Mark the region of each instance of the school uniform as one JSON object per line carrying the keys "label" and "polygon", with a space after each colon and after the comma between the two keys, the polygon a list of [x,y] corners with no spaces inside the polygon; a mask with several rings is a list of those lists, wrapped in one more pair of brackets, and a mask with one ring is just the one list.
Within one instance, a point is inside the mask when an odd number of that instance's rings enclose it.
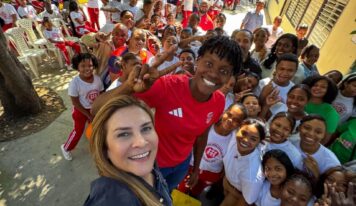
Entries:
{"label": "school uniform", "polygon": [[2,6],[0,8],[0,16],[4,21],[5,24],[2,26],[3,32],[4,32],[9,29],[13,27],[14,25],[12,24],[14,24],[12,16],[13,15],[15,14],[17,17],[17,19],[20,19],[17,13],[15,7],[10,4],[6,3],[2,3]]}
{"label": "school uniform", "polygon": [[[337,158],[333,152],[324,146],[320,144],[320,146],[318,150],[313,154],[310,155],[315,159],[318,164],[318,166],[320,174],[322,174],[326,172],[329,169],[333,167],[339,166],[341,165],[339,160]],[[308,157],[304,151],[303,152],[300,146],[300,141],[298,141],[296,145],[295,145],[302,155],[303,159],[304,158]]]}
{"label": "school uniform", "polygon": [[263,184],[261,192],[259,193],[259,197],[257,201],[255,202],[256,206],[280,206],[281,202],[281,200],[276,198],[272,196],[270,191],[271,185],[269,181],[267,180],[265,180]]}
{"label": "school uniform", "polygon": [[332,103],[332,105],[338,113],[340,116],[340,118],[339,125],[346,122],[350,117],[355,116],[356,116],[356,114],[353,114],[353,111],[355,107],[354,104],[354,97],[346,97],[343,95],[342,95],[341,91],[338,91],[338,94],[335,99]]}
{"label": "school uniform", "polygon": [[[201,160],[199,170],[200,168],[198,183],[194,187],[189,190],[190,194],[194,196],[198,196],[202,192],[204,188],[217,182],[223,177],[223,159],[226,154],[228,145],[231,139],[235,137],[236,131],[232,131],[232,132],[225,136],[218,134],[215,130],[214,124],[209,131],[207,144],[204,150],[204,152]],[[189,178],[189,173],[179,186],[179,190],[183,192],[187,192],[187,188],[185,182],[187,182]],[[192,171],[194,163],[194,158],[192,157],[190,163]]]}
{"label": "school uniform", "polygon": [[302,170],[303,168],[303,159],[301,154],[299,150],[288,140],[284,141],[286,142],[280,143],[278,144],[269,142],[265,143],[266,144],[261,147],[261,151],[263,155],[267,152],[274,149],[278,149],[284,151],[291,161],[293,163],[294,167],[300,169],[298,170]]}
{"label": "school uniform", "polygon": [[[95,28],[94,30],[89,24],[88,26],[88,22],[84,22],[84,17],[82,13],[80,12],[73,11],[71,12],[70,13],[70,17],[73,22],[76,32],[81,36],[90,32],[96,32]],[[74,19],[78,19],[82,22],[84,23],[80,24]]]}
{"label": "school uniform", "polygon": [[70,65],[70,59],[69,54],[67,50],[66,46],[73,48],[76,54],[79,54],[81,50],[80,45],[72,41],[68,41],[63,39],[60,31],[59,28],[54,28],[53,26],[52,30],[49,30],[45,29],[43,33],[46,39],[51,39],[59,42],[54,43],[57,48],[59,48],[59,49],[65,58],[67,66],[68,65]]}
{"label": "school uniform", "polygon": [[39,20],[39,17],[38,19],[36,11],[33,6],[29,5],[27,5],[23,7],[21,6],[19,6],[17,10],[19,15],[20,15],[21,18],[25,18],[26,16],[30,19],[37,20]]}
{"label": "school uniform", "polygon": [[100,28],[99,23],[99,5],[98,0],[88,0],[87,7],[90,20],[92,29],[93,28],[95,28],[95,25],[99,31]]}
{"label": "school uniform", "polygon": [[228,147],[226,155],[223,159],[226,178],[229,184],[233,186],[237,190],[241,193],[247,203],[250,204],[254,203],[257,199],[262,187],[264,179],[261,162],[261,155],[260,150],[256,148],[253,152],[247,155],[243,156],[238,152],[237,147],[237,143],[236,138],[232,138]]}
{"label": "school uniform", "polygon": [[[288,82],[290,83],[286,86],[281,86],[277,85],[273,80],[272,83],[273,87],[279,90],[279,97],[281,97],[282,102],[285,103],[286,103],[287,97],[287,95],[289,91],[295,84],[291,81]],[[259,83],[254,92],[257,96],[261,96],[260,95],[263,89],[271,80],[272,79],[268,77],[259,81]]]}
{"label": "school uniform", "polygon": [[[79,101],[82,106],[88,111],[90,111],[92,104],[97,97],[104,88],[101,80],[99,76],[95,75],[92,83],[87,82],[83,81],[77,74],[72,80],[69,85],[68,90],[68,95],[71,97],[79,97]],[[64,149],[67,151],[73,150],[79,141],[84,131],[85,125],[88,120],[87,116],[86,116],[76,108],[73,107],[72,117],[74,122],[74,129],[73,129],[64,145]]]}

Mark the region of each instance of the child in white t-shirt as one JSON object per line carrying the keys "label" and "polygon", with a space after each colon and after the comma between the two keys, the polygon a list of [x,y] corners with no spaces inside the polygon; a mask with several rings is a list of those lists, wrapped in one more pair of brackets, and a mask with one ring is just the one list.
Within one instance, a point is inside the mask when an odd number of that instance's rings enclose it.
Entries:
{"label": "child in white t-shirt", "polygon": [[[243,120],[247,117],[247,112],[243,105],[239,104],[233,104],[226,110],[218,122],[211,127],[208,135],[208,139],[200,165],[200,171],[197,184],[193,188],[189,188],[186,183],[190,180],[190,174],[188,174],[184,180],[180,183],[178,187],[180,191],[190,194],[194,196],[198,196],[206,187],[215,183],[221,180],[223,176],[223,159],[227,151],[227,148],[231,139],[235,138],[236,130],[240,125]],[[193,157],[190,164],[192,168],[194,162]]]}
{"label": "child in white t-shirt", "polygon": [[98,67],[98,62],[96,58],[93,54],[87,53],[81,53],[72,58],[72,68],[79,71],[79,75],[74,77],[70,83],[68,89],[68,93],[71,98],[73,106],[73,111],[72,116],[74,123],[74,129],[70,134],[66,142],[61,145],[62,154],[66,160],[72,160],[72,157],[70,151],[73,150],[79,141],[84,131],[86,123],[93,121],[93,116],[90,112],[93,103],[96,98],[104,89],[103,85],[99,76],[93,74],[93,70]]}
{"label": "child in white t-shirt", "polygon": [[340,162],[332,151],[327,148],[320,143],[325,137],[326,133],[326,123],[324,118],[315,114],[311,114],[306,116],[302,119],[300,123],[299,130],[300,140],[294,143],[295,145],[302,155],[304,164],[303,167],[304,171],[307,172],[317,178],[328,170],[333,167],[340,166]]}
{"label": "child in white t-shirt", "polygon": [[[163,43],[163,48],[161,53],[164,52],[168,52],[171,47],[173,46],[177,46],[178,44],[178,42],[177,37],[173,36],[170,36],[166,38]],[[169,67],[179,62],[179,58],[173,54],[172,54],[157,68],[159,71]],[[149,64],[151,65],[155,62],[156,58],[156,57],[150,59]],[[157,54],[158,57],[161,54]],[[175,71],[171,72],[174,73],[175,73]]]}
{"label": "child in white t-shirt", "polygon": [[294,172],[294,167],[291,161],[288,156],[284,151],[278,149],[274,149],[265,153],[263,157],[262,163],[264,174],[266,178],[263,184],[261,192],[260,192],[258,200],[255,202],[256,206],[280,206],[282,189],[283,185],[287,178],[291,176]]}
{"label": "child in white t-shirt", "polygon": [[66,64],[68,67],[70,64],[70,59],[69,54],[66,47],[67,46],[71,47],[76,53],[77,54],[79,54],[81,50],[80,45],[72,41],[68,41],[64,39],[62,34],[59,28],[54,28],[51,21],[47,18],[44,18],[43,21],[43,25],[45,29],[43,33],[44,33],[45,38],[56,46],[62,53],[65,58]]}
{"label": "child in white t-shirt", "polygon": [[27,0],[19,0],[19,4],[20,4],[17,10],[19,15],[21,18],[25,18],[35,20],[39,20],[38,16],[37,15],[36,11],[32,5],[27,5]]}
{"label": "child in white t-shirt", "polygon": [[346,122],[349,118],[354,117],[356,116],[355,112],[356,106],[356,72],[353,72],[345,77],[339,84],[339,89],[338,94],[335,99],[332,103],[332,105],[339,114],[340,115],[340,119],[339,124],[342,124]]}
{"label": "child in white t-shirt", "polygon": [[225,172],[225,177],[223,182],[225,198],[221,205],[243,205],[252,204],[257,200],[264,181],[264,177],[261,162],[261,154],[258,148],[259,144],[265,137],[265,131],[264,129],[265,125],[260,121],[256,119],[245,119],[242,123],[236,135],[236,138],[232,138],[229,144],[226,155],[223,159]]}
{"label": "child in white t-shirt", "polygon": [[262,154],[274,149],[278,149],[281,150],[287,154],[289,158],[292,162],[295,168],[302,170],[303,168],[303,159],[300,152],[298,150],[288,139],[294,129],[296,122],[294,118],[290,114],[286,112],[279,112],[274,116],[270,122],[268,127],[269,129],[267,138],[269,139],[262,147],[261,145],[261,150]]}
{"label": "child in white t-shirt", "polygon": [[75,1],[71,1],[69,5],[70,17],[71,21],[73,22],[75,29],[76,32],[78,36],[81,36],[90,32],[97,32],[97,30],[91,27],[90,23],[86,21],[86,19],[84,15],[80,9],[79,9],[78,5]]}
{"label": "child in white t-shirt", "polygon": [[0,3],[0,18],[2,18],[4,22],[4,24],[2,27],[3,32],[4,32],[9,29],[13,27],[17,19],[19,19],[19,17],[17,13],[15,8],[10,4],[6,3],[3,3],[1,0]]}

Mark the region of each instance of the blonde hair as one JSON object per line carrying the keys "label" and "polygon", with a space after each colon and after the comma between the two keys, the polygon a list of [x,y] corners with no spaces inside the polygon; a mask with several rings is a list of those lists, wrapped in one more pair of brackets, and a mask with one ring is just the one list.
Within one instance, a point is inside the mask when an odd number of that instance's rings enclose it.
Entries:
{"label": "blonde hair", "polygon": [[122,95],[114,98],[107,102],[98,112],[95,117],[93,121],[93,130],[90,143],[90,148],[98,170],[99,175],[115,179],[127,185],[136,195],[142,204],[148,206],[157,206],[161,205],[158,200],[153,191],[151,191],[147,188],[136,178],[132,175],[114,166],[108,157],[107,152],[108,148],[106,138],[107,140],[107,121],[117,110],[128,107],[137,107],[144,110],[150,117],[153,123],[154,119],[151,110],[147,106],[147,105],[131,96]]}

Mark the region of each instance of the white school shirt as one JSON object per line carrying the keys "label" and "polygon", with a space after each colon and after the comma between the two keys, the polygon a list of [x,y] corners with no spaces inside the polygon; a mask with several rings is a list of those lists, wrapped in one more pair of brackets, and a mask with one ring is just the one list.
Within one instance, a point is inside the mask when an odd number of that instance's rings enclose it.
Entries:
{"label": "white school shirt", "polygon": [[243,156],[238,152],[237,147],[237,143],[236,138],[232,138],[230,142],[228,147],[227,152],[223,160],[225,172],[226,177],[230,184],[234,186],[238,190],[242,193],[244,198],[248,204],[254,203],[257,199],[262,188],[264,177],[262,170],[261,159],[261,155],[260,150],[256,148],[251,154]]}
{"label": "white school shirt", "polygon": [[127,10],[131,11],[134,15],[134,20],[135,22],[141,19],[144,15],[143,11],[138,7],[137,6],[133,6],[133,7],[128,4],[123,4],[122,7],[122,11]]}
{"label": "white school shirt", "polygon": [[118,78],[115,80],[114,80],[106,90],[107,91],[113,90],[114,89],[122,85],[122,82],[118,80],[120,79]]}
{"label": "white school shirt", "polygon": [[45,10],[37,16],[41,19],[43,19],[45,17],[50,19],[59,18],[63,18],[61,14],[60,14],[58,10],[54,10],[52,7],[53,12],[52,14],[48,13],[49,12]]}
{"label": "white school shirt", "polygon": [[88,0],[87,7],[90,8],[99,8],[99,5],[98,0]]}
{"label": "white school shirt", "polygon": [[[334,153],[324,146],[320,144],[320,148],[315,153],[311,155],[316,161],[318,164],[320,174],[322,174],[326,172],[329,169],[333,167],[339,166],[341,165],[339,160],[337,158]],[[305,152],[300,148],[300,140],[296,142],[296,147],[300,152],[301,153],[303,158],[306,158],[307,156]]]}
{"label": "white school shirt", "polygon": [[284,142],[279,144],[268,142],[261,146],[261,152],[263,155],[267,152],[274,149],[278,149],[284,151],[291,161],[293,163],[294,167],[300,169],[298,170],[302,170],[303,168],[303,159],[301,154],[299,150],[288,140]]}
{"label": "white school shirt", "polygon": [[263,184],[261,192],[259,193],[259,197],[257,201],[255,202],[256,206],[280,206],[281,202],[281,200],[276,198],[272,197],[270,190],[271,185],[269,181],[267,180],[265,180]]}
{"label": "white school shirt", "polygon": [[354,97],[345,97],[344,94],[343,96],[339,90],[338,93],[338,94],[335,99],[332,103],[332,105],[339,114],[340,116],[339,124],[341,124],[347,121],[352,115],[354,107]]}
{"label": "white school shirt", "polygon": [[[292,81],[291,82],[290,80],[288,85],[283,87],[278,85],[272,81],[272,83],[273,87],[278,89],[279,91],[279,95],[281,98],[283,103],[286,103],[287,98],[287,94],[291,88],[295,85]],[[271,80],[270,76],[259,81],[259,83],[254,92],[257,96],[261,96],[260,95],[263,89]]]}
{"label": "white school shirt", "polygon": [[[220,173],[223,169],[224,165],[223,164],[223,159],[226,154],[227,150],[227,148],[231,139],[235,136],[236,132],[235,130],[230,133],[226,136],[223,136],[215,132],[214,124],[209,130],[207,144],[204,150],[199,169],[202,170],[207,171],[215,173]],[[194,165],[194,158],[192,157],[190,164],[190,165]]]}
{"label": "white school shirt", "polygon": [[[172,65],[173,65],[178,62],[179,62],[179,58],[175,56],[174,56],[172,60],[170,61],[164,61],[158,68],[157,67],[158,71],[164,70],[163,69],[167,68]],[[153,58],[152,58],[148,61],[149,65],[151,65],[156,61],[156,57],[155,57]],[[177,71],[173,71],[173,72],[170,73],[173,74]]]}
{"label": "white school shirt", "polygon": [[36,12],[36,11],[33,6],[29,5],[24,6],[26,7],[19,6],[17,11],[21,18],[24,18],[26,16],[29,18],[36,20],[38,19]]}
{"label": "white school shirt", "polygon": [[108,2],[108,4],[109,6],[107,7],[111,8],[115,8],[119,10],[119,11],[111,13],[111,21],[118,22],[120,22],[120,15],[123,10],[122,7],[122,3],[115,0]]}
{"label": "white school shirt", "polygon": [[85,24],[83,23],[84,24],[80,24],[76,21],[74,20],[77,19],[78,19],[83,22],[84,20],[82,13],[73,11],[71,12],[70,13],[70,18],[71,18],[73,22],[75,27],[82,26]]}
{"label": "white school shirt", "polygon": [[281,35],[283,35],[283,29],[280,27],[279,26],[275,32],[273,29],[273,25],[268,25],[264,27],[269,31],[270,35],[267,42],[266,43],[266,47],[270,49],[272,46]]}
{"label": "white school shirt", "polygon": [[6,3],[2,3],[3,5],[4,6],[0,7],[0,17],[4,20],[5,24],[8,24],[13,23],[12,15],[15,14],[16,14],[17,18],[19,19],[18,13],[16,11],[14,7],[10,4]]}
{"label": "white school shirt", "polygon": [[104,89],[102,82],[99,76],[95,75],[94,74],[94,79],[92,83],[88,83],[80,79],[79,75],[73,78],[69,85],[68,90],[68,95],[72,97],[79,97],[79,100],[82,106],[87,109],[91,109],[92,104],[96,98]]}
{"label": "white school shirt", "polygon": [[61,30],[60,32],[59,28],[54,28],[53,26],[51,31],[50,31],[46,29],[45,29],[43,33],[46,39],[51,39],[57,41],[64,41],[63,37],[62,39]]}

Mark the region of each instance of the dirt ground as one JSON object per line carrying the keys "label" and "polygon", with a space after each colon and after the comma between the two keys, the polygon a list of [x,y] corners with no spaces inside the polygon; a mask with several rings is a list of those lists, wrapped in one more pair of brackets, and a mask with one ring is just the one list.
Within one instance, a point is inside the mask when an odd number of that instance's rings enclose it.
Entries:
{"label": "dirt ground", "polygon": [[52,122],[65,110],[65,106],[61,97],[52,89],[48,87],[38,86],[35,89],[42,101],[42,111],[38,114],[10,120],[4,117],[4,115],[0,116],[0,141],[6,141],[36,133],[46,127]]}

